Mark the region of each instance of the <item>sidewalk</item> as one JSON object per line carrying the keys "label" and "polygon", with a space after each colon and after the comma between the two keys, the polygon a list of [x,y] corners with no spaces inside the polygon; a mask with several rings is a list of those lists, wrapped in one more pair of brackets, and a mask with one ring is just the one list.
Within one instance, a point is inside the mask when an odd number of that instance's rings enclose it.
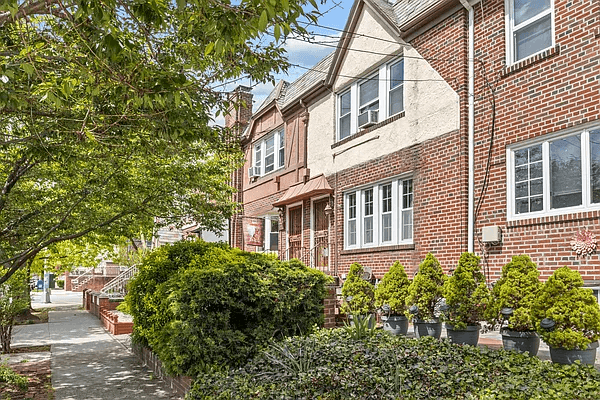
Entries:
{"label": "sidewalk", "polygon": [[51,303],[42,303],[42,293],[34,293],[32,307],[37,308],[54,308],[49,313],[49,322],[45,324],[15,326],[13,347],[17,347],[50,344],[52,352],[30,353],[11,355],[10,362],[33,361],[51,358],[52,385],[55,390],[55,400],[108,400],[121,399],[125,400],[150,399],[179,399],[163,381],[153,377],[150,371],[142,365],[129,349],[129,335],[112,336],[106,331],[96,317],[79,308],[82,301],[82,294],[53,290],[51,296]]}

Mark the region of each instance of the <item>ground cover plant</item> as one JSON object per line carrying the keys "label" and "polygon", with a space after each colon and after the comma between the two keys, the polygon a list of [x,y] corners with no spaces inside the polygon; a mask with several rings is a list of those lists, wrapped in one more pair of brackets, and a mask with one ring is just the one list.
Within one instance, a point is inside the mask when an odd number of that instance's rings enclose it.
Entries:
{"label": "ground cover plant", "polygon": [[446,340],[439,341],[429,337],[414,339],[392,336],[382,332],[357,339],[345,329],[319,330],[310,336],[289,338],[265,347],[254,359],[239,369],[201,374],[187,395],[186,400],[215,399],[316,399],[327,400],[358,399],[392,399],[415,400],[445,399],[486,400],[559,400],[590,400],[600,398],[600,373],[590,366],[577,365],[563,366],[513,352],[490,350],[478,347],[453,345]]}
{"label": "ground cover plant", "polygon": [[323,301],[327,294],[326,285],[331,281],[322,272],[309,268],[297,260],[281,261],[270,255],[244,252],[222,244],[214,244],[198,241],[179,243],[157,249],[144,260],[136,277],[130,284],[124,308],[134,319],[133,341],[148,346],[158,355],[167,373],[178,375],[184,374],[194,376],[200,372],[224,365],[235,366],[242,365],[257,352],[258,348],[272,338],[311,333],[324,320]]}

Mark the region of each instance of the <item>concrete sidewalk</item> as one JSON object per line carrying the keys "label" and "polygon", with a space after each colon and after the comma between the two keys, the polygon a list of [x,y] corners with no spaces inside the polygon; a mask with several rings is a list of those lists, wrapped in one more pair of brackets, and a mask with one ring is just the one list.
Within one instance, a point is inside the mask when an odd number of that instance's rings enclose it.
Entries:
{"label": "concrete sidewalk", "polygon": [[82,293],[52,291],[50,304],[42,302],[32,296],[34,308],[51,308],[55,310],[49,312],[49,322],[45,324],[15,326],[13,347],[18,347],[50,344],[51,352],[17,354],[10,356],[10,362],[35,361],[51,358],[52,385],[55,390],[55,400],[109,400],[122,399],[126,400],[149,399],[179,399],[163,381],[154,377],[148,369],[141,366],[140,362],[129,349],[129,335],[113,336],[106,331],[96,317],[79,308],[82,301]]}

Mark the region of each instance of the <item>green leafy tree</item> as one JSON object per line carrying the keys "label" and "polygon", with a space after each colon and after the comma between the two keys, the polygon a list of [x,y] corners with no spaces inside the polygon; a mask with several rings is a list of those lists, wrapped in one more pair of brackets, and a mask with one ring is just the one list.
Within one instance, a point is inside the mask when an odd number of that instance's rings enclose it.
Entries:
{"label": "green leafy tree", "polygon": [[[0,285],[0,350],[4,353],[10,353],[12,337],[12,332],[16,317],[28,308],[28,292],[27,290],[28,282],[25,269],[23,269],[12,275],[10,279]],[[6,271],[0,266],[0,274]]]}
{"label": "green leafy tree", "polygon": [[375,311],[374,285],[363,278],[364,269],[359,263],[353,263],[350,267],[348,275],[342,287],[342,294],[343,300],[341,308],[342,312],[348,315],[365,315]]}
{"label": "green leafy tree", "polygon": [[526,255],[519,255],[513,256],[510,262],[503,266],[501,278],[494,285],[491,292],[492,300],[486,312],[486,319],[492,326],[501,325],[504,318],[501,313],[502,308],[512,308],[513,313],[508,319],[507,329],[522,332],[535,330],[531,312],[532,306],[537,298],[541,285],[539,278],[539,272],[535,263]]}
{"label": "green leafy tree", "polygon": [[389,315],[404,315],[407,309],[406,304],[406,299],[408,296],[408,289],[410,285],[410,281],[401,263],[396,261],[389,270],[389,271],[385,273],[382,279],[377,286],[375,290],[375,307],[380,308],[387,304],[389,307]]}
{"label": "green leafy tree", "polygon": [[432,320],[438,317],[438,307],[440,302],[443,297],[443,287],[446,277],[438,260],[432,253],[428,253],[426,257],[420,265],[417,273],[409,287],[409,295],[406,301],[408,306],[417,305],[418,311],[415,317],[420,320]]}
{"label": "green leafy tree", "polygon": [[457,330],[466,329],[468,325],[477,325],[484,317],[485,312],[490,300],[490,292],[486,285],[485,278],[482,272],[479,264],[480,258],[472,253],[464,252],[460,258],[457,267],[452,274],[446,281],[443,288],[446,303],[449,307],[447,315],[447,321]]}
{"label": "green leafy tree", "polygon": [[[299,23],[316,18],[313,13],[304,11],[307,0],[268,1],[256,0],[189,0],[166,1],[110,0],[106,1],[8,0],[0,4],[0,193],[0,264],[8,268],[0,283],[50,245],[94,233],[115,237],[131,237],[142,228],[151,226],[157,216],[167,225],[190,217],[208,229],[219,230],[223,222],[236,209],[228,182],[229,174],[240,165],[242,157],[236,138],[227,130],[211,125],[213,112],[221,113],[244,104],[229,104],[223,92],[224,82],[242,76],[257,82],[272,80],[272,73],[283,71],[289,66],[281,42],[291,32],[302,34],[307,31]],[[260,40],[269,31],[276,40]]]}
{"label": "green leafy tree", "polygon": [[[589,344],[600,339],[600,308],[592,290],[583,288],[583,279],[579,273],[566,266],[557,269],[543,285],[533,306],[532,314],[536,329],[540,336],[548,345],[556,348],[575,349],[586,349]],[[554,329],[549,331],[541,327],[541,321],[545,318],[555,321]]]}

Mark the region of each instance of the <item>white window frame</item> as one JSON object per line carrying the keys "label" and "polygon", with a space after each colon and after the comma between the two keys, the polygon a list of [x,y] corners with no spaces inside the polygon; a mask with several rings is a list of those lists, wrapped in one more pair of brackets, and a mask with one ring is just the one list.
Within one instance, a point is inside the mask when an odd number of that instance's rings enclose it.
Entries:
{"label": "white window frame", "polygon": [[[276,130],[268,135],[266,135],[253,144],[253,164],[254,170],[258,172],[258,176],[262,176],[270,174],[285,167],[285,160],[280,160],[280,139],[282,135],[284,138],[283,156],[285,159],[285,136],[284,129],[282,128]],[[266,143],[272,137],[274,141],[273,150],[273,155],[274,159],[273,164],[274,169],[266,173],[266,160],[267,156],[266,151]]]}
{"label": "white window frame", "polygon": [[[507,66],[510,66],[523,60],[528,59],[555,46],[555,11],[554,0],[550,0],[550,6],[549,10],[543,12],[515,26],[514,9],[514,0],[505,0],[506,36],[506,54]],[[551,25],[551,37],[552,41],[551,46],[541,49],[537,52],[521,59],[516,59],[515,32],[530,25],[547,16],[550,15]]]}
{"label": "white window frame", "polygon": [[[412,206],[403,209],[403,181],[413,180],[413,176],[402,176],[353,189],[344,192],[344,249],[348,250],[366,248],[374,248],[384,246],[403,244],[413,244],[414,228],[411,232],[411,238],[407,239],[402,238],[402,211],[414,210]],[[392,187],[392,238],[388,241],[383,241],[382,224],[383,217],[382,198],[383,187],[390,184]],[[373,189],[373,243],[365,243],[364,226],[365,217],[364,212],[365,208],[364,195],[365,191]],[[349,196],[356,195],[356,215],[353,221],[356,221],[356,243],[353,245],[349,243]],[[414,182],[412,188],[412,194],[414,199]]]}
{"label": "white window frame", "polygon": [[[519,220],[551,216],[555,216],[596,210],[600,210],[600,203],[592,203],[591,182],[591,173],[590,132],[600,129],[600,126],[593,126],[583,129],[570,129],[566,131],[548,135],[529,141],[507,147],[506,153],[507,167],[507,199],[507,220]],[[582,196],[582,205],[555,209],[550,209],[550,187],[551,183],[550,160],[550,142],[577,135],[581,135],[581,162]],[[517,214],[515,200],[515,151],[542,144],[543,192],[543,209],[539,211]]]}
{"label": "white window frame", "polygon": [[[366,78],[355,81],[349,86],[343,88],[336,97],[336,108],[335,112],[336,118],[336,142],[352,136],[359,132],[358,123],[358,117],[361,106],[359,104],[359,89],[362,84],[376,76],[379,76],[378,98],[366,104],[371,104],[378,100],[379,103],[378,113],[379,117],[379,123],[394,115],[401,113],[404,109],[404,83],[401,84],[401,89],[395,88],[392,90],[402,90],[403,102],[403,108],[395,114],[391,114],[389,104],[389,97],[391,89],[391,75],[390,71],[391,67],[399,63],[404,63],[404,57],[399,57],[390,62],[383,64],[378,67],[376,72],[370,73]],[[341,115],[341,97],[349,93],[350,95],[351,108],[350,113],[350,134],[344,138],[341,138],[341,124],[340,119],[347,114]],[[406,71],[403,67],[403,80]]]}

